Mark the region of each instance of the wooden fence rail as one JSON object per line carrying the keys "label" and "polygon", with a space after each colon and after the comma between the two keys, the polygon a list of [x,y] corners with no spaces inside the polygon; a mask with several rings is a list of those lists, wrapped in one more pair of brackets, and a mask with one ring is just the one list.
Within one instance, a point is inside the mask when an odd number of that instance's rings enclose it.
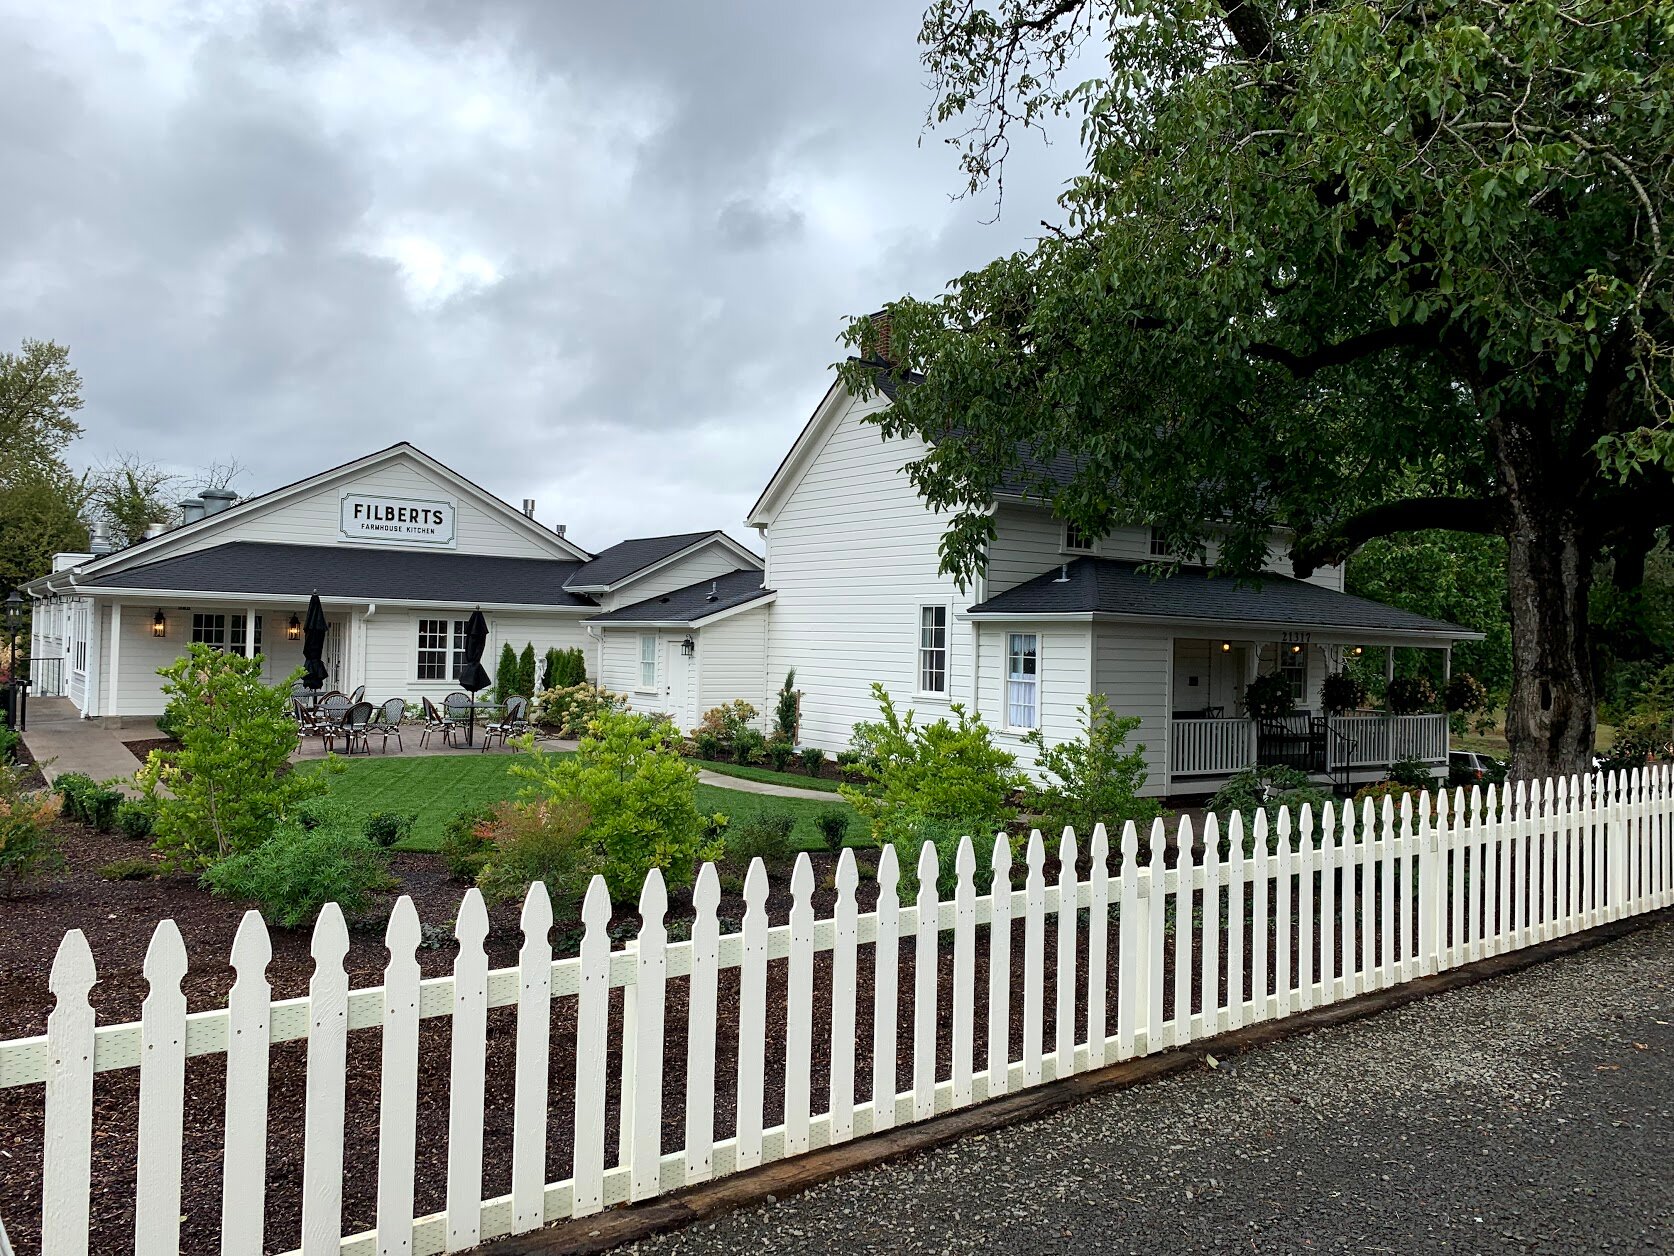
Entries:
{"label": "wooden fence rail", "polygon": [[[348,931],[335,905],[322,912],[313,934],[314,973],[307,997],[270,1002],[268,934],[256,913],[247,914],[231,950],[237,976],[225,1009],[188,1014],[181,990],[187,958],[174,922],[159,924],[143,965],[149,989],[139,1023],[98,1026],[87,996],[98,974],[82,933],[65,935],[50,976],[55,1005],[43,1036],[0,1043],[0,1087],[45,1085],[43,1256],[82,1256],[88,1251],[94,1075],[139,1069],[136,1253],[179,1251],[184,1068],[189,1057],[223,1055],[227,1067],[222,1252],[253,1256],[283,1240],[264,1232],[263,1200],[270,1046],[307,1039],[306,1139],[300,1253],[447,1252],[915,1121],[1110,1062],[1174,1047],[1674,902],[1674,806],[1667,767],[1634,772],[1388,800],[1231,822],[1179,820],[1171,853],[1162,821],[1143,837],[1128,823],[1114,852],[1101,825],[1082,851],[1072,830],[1061,834],[1058,878],[1047,884],[1042,834],[1027,840],[1022,887],[1013,884],[1011,843],[995,840],[989,884],[978,886],[972,841],[960,843],[952,898],[938,895],[936,851],[921,852],[915,901],[900,905],[895,851],[880,852],[878,910],[859,913],[854,852],[841,853],[831,918],[814,918],[812,866],[797,858],[788,924],[768,927],[766,870],[750,866],[740,931],[721,934],[715,868],[698,876],[690,940],[668,941],[664,879],[654,870],[643,883],[638,939],[612,949],[608,894],[597,879],[586,896],[579,956],[553,960],[550,903],[538,882],[525,900],[518,965],[490,972],[483,946],[489,922],[478,891],[467,891],[455,924],[459,949],[452,976],[421,980],[415,954],[422,935],[411,900],[399,899],[386,928],[390,958],[382,986],[350,991],[344,968]],[[351,1032],[382,1032],[375,1231],[342,1235],[346,1046]],[[421,1021],[450,1017],[446,1211],[415,1218],[415,1133]],[[483,1200],[485,1029],[488,1009],[516,1006],[515,1120],[509,1194]],[[573,1163],[568,1179],[546,1181],[551,1005],[562,998],[577,1001]],[[665,990],[675,978],[688,982],[684,1147],[663,1143]],[[739,969],[736,1126],[730,1139],[713,1137],[718,977]],[[623,990],[617,1163],[605,1163],[610,994]],[[784,1059],[765,1058],[769,966],[786,962]],[[875,1067],[870,1099],[855,1095],[856,1061],[868,1037],[873,1061],[910,1060],[910,1087],[898,1091],[893,1066]],[[863,946],[872,947],[872,1024],[856,1019],[857,973]],[[812,1091],[813,1032],[829,1023],[829,1090]],[[783,1070],[783,1121],[763,1129],[767,1070]],[[830,952],[830,1011],[814,1014],[813,957]],[[976,1021],[978,930],[988,929],[986,1026]],[[902,946],[912,954],[910,1021],[897,1012]],[[950,1007],[952,1042],[946,1070],[938,1068],[938,1024]],[[1011,1054],[1011,1012],[1021,986],[1022,1055]],[[937,954],[951,932],[951,983]],[[1022,970],[1014,972],[1012,941],[1021,922]],[[1056,972],[1048,1035],[1047,964]],[[1117,1006],[1106,1005],[1112,965]]]}

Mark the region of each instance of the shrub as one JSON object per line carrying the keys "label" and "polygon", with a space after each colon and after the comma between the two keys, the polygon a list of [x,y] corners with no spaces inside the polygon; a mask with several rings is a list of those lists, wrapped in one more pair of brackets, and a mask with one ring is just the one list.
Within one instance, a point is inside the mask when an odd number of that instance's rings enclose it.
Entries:
{"label": "shrub", "polygon": [[154,810],[147,802],[124,799],[116,808],[115,827],[124,837],[135,840],[146,838],[151,835],[154,825]]}
{"label": "shrub", "polygon": [[844,809],[833,807],[819,812],[814,819],[814,825],[823,838],[826,848],[834,853],[839,852],[844,845],[851,819],[850,813]]}
{"label": "shrub", "polygon": [[813,779],[821,777],[826,758],[825,752],[817,747],[803,747],[797,752],[804,772]]}
{"label": "shrub", "polygon": [[532,699],[536,691],[536,656],[532,643],[527,643],[518,658],[517,673],[517,694]]}
{"label": "shrub", "polygon": [[381,848],[389,848],[406,839],[410,834],[417,818],[416,813],[388,810],[382,810],[373,813],[366,818],[363,831],[365,836]]}
{"label": "shrub", "polygon": [[730,703],[709,710],[704,713],[697,731],[713,733],[723,745],[730,746],[744,733],[754,731],[752,724],[759,713],[753,705],[743,700],[735,700]]}
{"label": "shrub", "polygon": [[1291,714],[1296,708],[1296,701],[1291,690],[1289,680],[1280,673],[1276,672],[1256,677],[1246,688],[1244,694],[1245,709],[1253,719],[1275,719]]}
{"label": "shrub", "polygon": [[554,647],[549,647],[542,657],[537,692],[546,690],[555,687],[561,651]]}
{"label": "shrub", "polygon": [[673,886],[690,882],[697,862],[711,846],[713,821],[699,814],[696,803],[697,768],[679,754],[669,722],[638,713],[609,711],[596,715],[574,755],[562,757],[534,749],[511,764],[511,771],[528,782],[520,796],[524,801],[551,805],[580,804],[592,818],[585,834],[601,856],[601,869],[614,897],[625,898],[637,894],[644,874],[657,866]]}
{"label": "shrub", "polygon": [[216,896],[252,900],[271,924],[294,928],[312,922],[326,903],[335,901],[349,917],[365,911],[373,892],[390,884],[386,853],[362,833],[338,823],[325,823],[309,829],[292,819],[281,824],[266,841],[212,863],[202,874],[202,880]]}
{"label": "shrub", "polygon": [[292,772],[289,757],[298,745],[298,728],[288,715],[289,691],[299,672],[271,686],[262,683],[262,657],[246,658],[194,643],[186,654],[158,671],[179,731],[180,750],[153,750],[138,777],[154,810],[154,843],[172,866],[200,867],[266,841],[302,801],[327,789],[323,774]]}
{"label": "shrub", "polygon": [[[970,833],[974,840],[1009,826],[1015,815],[1008,798],[1026,781],[1012,755],[994,746],[984,721],[956,702],[949,707],[951,716],[919,727],[911,710],[902,718],[881,683],[872,686],[882,719],[854,726],[854,739],[869,749],[859,766],[868,786],[843,785],[839,790],[867,822],[873,839],[879,846],[909,842],[915,864],[921,840],[934,840],[949,873],[959,836]],[[903,884],[911,870],[903,860]],[[978,849],[990,843],[976,840]]]}
{"label": "shrub", "polygon": [[794,689],[795,669],[787,673],[783,684],[775,699],[773,736],[787,743],[793,743],[797,740],[800,712],[800,693]]}
{"label": "shrub", "polygon": [[859,768],[862,758],[861,752],[854,749],[845,749],[836,753],[834,760],[837,766],[844,771],[853,771]]}
{"label": "shrub", "polygon": [[518,693],[519,677],[518,654],[509,641],[502,645],[495,671],[493,695],[496,702],[502,703]]}
{"label": "shrub", "polygon": [[589,723],[601,714],[626,710],[628,698],[583,681],[574,685],[546,690],[537,695],[532,705],[532,722],[541,727],[555,731],[569,737],[577,737],[586,732]]}
{"label": "shrub", "polygon": [[87,824],[102,832],[109,832],[115,825],[118,808],[124,800],[124,794],[106,784],[101,784],[82,773],[64,773],[54,782],[53,787],[62,800],[62,812],[69,817]]}
{"label": "shrub", "polygon": [[162,870],[161,864],[154,857],[138,856],[113,861],[98,868],[98,875],[105,880],[134,881],[151,879],[157,876]]}
{"label": "shrub", "polygon": [[1415,818],[1422,813],[1421,802],[1424,798],[1425,787],[1405,783],[1392,779],[1361,787],[1353,796],[1352,805],[1359,820],[1364,802],[1371,799],[1375,811],[1381,822],[1381,805],[1384,798],[1389,797],[1398,820],[1403,797],[1412,796]]}
{"label": "shrub", "polygon": [[1227,850],[1226,827],[1233,812],[1241,813],[1244,821],[1246,854],[1253,853],[1253,819],[1258,811],[1265,812],[1270,824],[1275,821],[1281,808],[1288,808],[1294,825],[1298,811],[1303,804],[1311,804],[1316,814],[1328,799],[1326,793],[1313,784],[1303,771],[1280,765],[1267,765],[1247,768],[1234,775],[1209,801],[1206,809],[1219,815],[1223,835],[1222,848]]}
{"label": "shrub", "polygon": [[1434,784],[1434,778],[1428,766],[1415,757],[1404,757],[1393,764],[1390,769],[1389,780],[1393,784],[1407,788],[1428,788]]}
{"label": "shrub", "polygon": [[24,766],[0,764],[0,885],[9,897],[25,882],[62,868],[63,860],[51,826],[58,817],[63,803],[61,796],[50,790],[28,790],[23,786],[30,769]]}
{"label": "shrub", "polygon": [[1327,715],[1337,715],[1364,707],[1369,699],[1369,689],[1363,679],[1347,669],[1331,673],[1324,677],[1321,688],[1321,707]]}
{"label": "shrub", "polygon": [[478,804],[459,811],[444,824],[439,852],[451,877],[457,880],[475,882],[488,860],[492,849],[491,826],[496,816],[496,807],[490,804]]}
{"label": "shrub", "polygon": [[795,747],[788,741],[773,740],[766,745],[766,754],[769,763],[774,770],[781,772],[787,771],[796,755]]}
{"label": "shrub", "polygon": [[1437,695],[1429,679],[1418,674],[1393,678],[1385,688],[1385,705],[1390,714],[1403,715],[1419,713],[1437,705]]}
{"label": "shrub", "polygon": [[574,647],[558,652],[551,685],[545,687],[568,688],[585,683],[587,679],[585,656],[581,648]]}
{"label": "shrub", "polygon": [[1040,729],[1032,731],[1023,740],[1035,748],[1037,768],[1049,778],[1046,784],[1029,786],[1030,804],[1054,834],[1071,825],[1085,841],[1097,823],[1104,822],[1114,847],[1119,843],[1119,827],[1124,821],[1147,822],[1162,813],[1157,801],[1138,796],[1147,778],[1144,744],[1127,749],[1127,738],[1142,722],[1137,716],[1117,717],[1104,694],[1094,693],[1078,709],[1079,738],[1048,745]]}
{"label": "shrub", "polygon": [[491,902],[523,898],[529,885],[536,881],[544,882],[556,914],[561,918],[572,914],[585,895],[592,876],[599,870],[596,846],[586,836],[592,817],[584,806],[575,802],[501,803],[485,826],[489,834],[488,859],[477,875],[477,885]]}
{"label": "shrub", "polygon": [[718,735],[708,730],[700,729],[693,734],[692,742],[695,754],[699,758],[707,760],[718,760],[721,752],[721,743]]}
{"label": "shrub", "polygon": [[16,751],[22,740],[21,734],[12,729],[0,727],[0,765],[13,763],[16,759]]}
{"label": "shrub", "polygon": [[760,731],[753,728],[746,727],[739,731],[731,743],[733,757],[737,763],[746,765],[757,761],[767,748],[766,738]]}
{"label": "shrub", "polygon": [[768,867],[787,863],[794,859],[798,849],[790,838],[796,822],[793,814],[782,811],[760,813],[728,832],[724,841],[725,861],[743,871],[753,858],[761,858]]}
{"label": "shrub", "polygon": [[1489,704],[1489,696],[1486,686],[1470,673],[1458,672],[1450,677],[1443,694],[1444,706],[1449,712],[1474,713],[1486,710]]}

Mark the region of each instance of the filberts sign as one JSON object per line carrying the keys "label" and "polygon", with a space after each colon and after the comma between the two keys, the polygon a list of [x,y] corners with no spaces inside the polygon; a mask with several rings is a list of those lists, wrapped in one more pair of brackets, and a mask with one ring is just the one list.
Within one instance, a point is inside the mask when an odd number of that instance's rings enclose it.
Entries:
{"label": "filberts sign", "polygon": [[421,545],[452,548],[456,542],[456,511],[453,501],[367,495],[350,493],[341,498],[341,536],[350,540]]}

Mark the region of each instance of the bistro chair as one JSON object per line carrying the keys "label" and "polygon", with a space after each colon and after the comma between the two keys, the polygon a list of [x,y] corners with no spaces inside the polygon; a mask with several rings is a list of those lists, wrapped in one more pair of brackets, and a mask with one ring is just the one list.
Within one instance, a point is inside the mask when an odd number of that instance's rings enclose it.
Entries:
{"label": "bistro chair", "polygon": [[370,754],[368,735],[374,711],[373,703],[361,701],[353,704],[344,714],[338,729],[346,741],[348,753],[352,755],[358,743],[365,753]]}
{"label": "bistro chair", "polygon": [[465,728],[470,717],[473,700],[470,694],[460,691],[445,696],[443,703],[443,717],[448,726],[444,731],[444,741],[451,743],[452,735],[459,732]]}
{"label": "bistro chair", "polygon": [[363,684],[356,687],[349,696],[351,704],[358,704],[364,700],[366,686]]}
{"label": "bistro chair", "polygon": [[484,741],[482,749],[486,751],[497,737],[504,748],[510,735],[520,735],[528,731],[527,715],[528,699],[523,696],[508,698],[503,719],[484,725]]}
{"label": "bistro chair", "polygon": [[428,696],[421,696],[420,702],[423,710],[424,722],[420,748],[427,748],[429,739],[432,734],[440,734],[445,745],[449,742],[451,727],[449,723]]}
{"label": "bistro chair", "polygon": [[366,737],[376,734],[381,736],[382,742],[381,750],[387,754],[387,740],[392,736],[396,738],[399,750],[405,752],[401,739],[401,727],[405,714],[406,704],[404,699],[398,697],[386,700],[377,710],[366,730]]}

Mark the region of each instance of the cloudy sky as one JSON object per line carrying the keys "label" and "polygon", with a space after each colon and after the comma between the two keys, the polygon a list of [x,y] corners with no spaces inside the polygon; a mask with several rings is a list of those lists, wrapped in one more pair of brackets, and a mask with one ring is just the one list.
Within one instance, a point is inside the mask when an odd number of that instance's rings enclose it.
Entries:
{"label": "cloudy sky", "polygon": [[539,516],[594,549],[626,536],[721,525],[743,536],[740,520],[827,385],[843,319],[908,290],[920,295],[1034,236],[1074,163],[1073,143],[1019,145],[999,223],[990,201],[958,201],[955,154],[921,128],[930,97],[916,55],[917,7],[909,0],[850,0],[843,4],[471,0],[247,4],[0,0],[0,170],[0,344],[35,336],[67,344],[84,379],[84,436],[71,451],[80,466],[124,450],[183,470],[234,457],[248,469],[234,487],[254,493],[405,438],[509,500],[536,497]]}

